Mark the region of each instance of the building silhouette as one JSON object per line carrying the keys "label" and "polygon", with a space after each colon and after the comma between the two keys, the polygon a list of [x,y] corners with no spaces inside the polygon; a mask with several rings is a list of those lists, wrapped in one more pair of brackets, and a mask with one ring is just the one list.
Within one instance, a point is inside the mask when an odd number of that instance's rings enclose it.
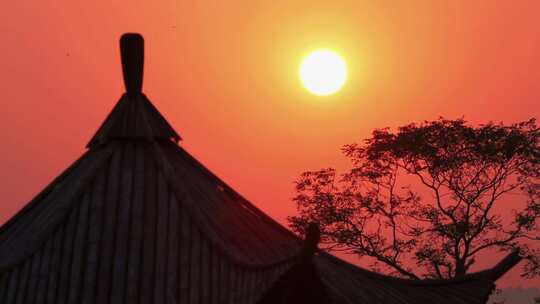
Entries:
{"label": "building silhouette", "polygon": [[406,280],[378,274],[347,263],[329,254],[316,250],[319,237],[317,226],[312,224],[305,240],[300,239],[254,206],[196,160],[177,143],[181,138],[142,92],[144,42],[139,34],[125,34],[121,39],[122,64],[126,91],[87,146],[87,151],[70,167],[4,225],[0,229],[0,304],[42,303],[57,304],[69,303],[96,304],[227,303],[231,304],[280,303],[468,303],[485,303],[497,279],[520,260],[518,254],[511,254],[493,268],[452,280]]}

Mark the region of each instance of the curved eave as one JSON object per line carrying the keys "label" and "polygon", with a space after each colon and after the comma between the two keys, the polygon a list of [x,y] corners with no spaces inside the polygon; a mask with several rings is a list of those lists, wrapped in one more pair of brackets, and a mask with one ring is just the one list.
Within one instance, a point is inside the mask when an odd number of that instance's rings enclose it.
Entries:
{"label": "curved eave", "polygon": [[472,273],[460,278],[443,280],[416,280],[397,278],[380,274],[358,267],[326,253],[321,253],[314,258],[315,264],[330,296],[334,299],[332,303],[355,303],[359,302],[374,303],[400,303],[404,304],[423,303],[456,304],[482,304],[486,302],[495,285],[496,280],[519,262],[520,258],[517,253],[510,254],[494,267],[480,272]]}
{"label": "curved eave", "polygon": [[373,279],[392,283],[416,286],[433,286],[444,285],[461,284],[465,282],[484,280],[494,282],[497,280],[523,259],[516,250],[506,256],[501,261],[491,268],[476,272],[467,274],[464,276],[459,278],[445,279],[427,279],[417,280],[394,277],[374,272],[349,263],[330,254],[326,253],[320,253],[318,258],[327,260],[357,275],[361,275]]}

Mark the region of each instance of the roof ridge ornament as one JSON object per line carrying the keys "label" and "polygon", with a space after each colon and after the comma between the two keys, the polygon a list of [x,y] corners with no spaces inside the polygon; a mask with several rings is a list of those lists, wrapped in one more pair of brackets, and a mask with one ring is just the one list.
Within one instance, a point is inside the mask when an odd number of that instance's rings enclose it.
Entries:
{"label": "roof ridge ornament", "polygon": [[303,260],[311,260],[313,256],[318,250],[318,244],[320,240],[321,236],[319,225],[315,221],[308,224],[306,231],[305,237],[302,248],[300,252],[300,258]]}
{"label": "roof ridge ornament", "polygon": [[126,93],[122,95],[119,101],[107,117],[86,147],[90,148],[101,145],[114,139],[147,140],[171,140],[177,143],[181,138],[157,109],[151,102],[142,92],[144,60],[144,40],[141,34],[135,33],[124,33],[120,39],[120,49],[123,74]]}
{"label": "roof ridge ornament", "polygon": [[144,38],[139,33],[124,33],[120,39],[120,46],[123,74],[126,91],[128,95],[136,95],[142,92],[143,75],[144,65]]}

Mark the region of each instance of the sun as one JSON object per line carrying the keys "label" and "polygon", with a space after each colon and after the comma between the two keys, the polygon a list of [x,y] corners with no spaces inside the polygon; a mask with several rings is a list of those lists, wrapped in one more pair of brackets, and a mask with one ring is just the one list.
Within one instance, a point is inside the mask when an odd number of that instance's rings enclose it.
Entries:
{"label": "sun", "polygon": [[340,90],[347,80],[347,66],[345,60],[339,55],[337,53],[330,50],[316,50],[307,55],[302,61],[299,71],[300,80],[305,88],[310,92],[316,95],[325,96],[332,94]]}

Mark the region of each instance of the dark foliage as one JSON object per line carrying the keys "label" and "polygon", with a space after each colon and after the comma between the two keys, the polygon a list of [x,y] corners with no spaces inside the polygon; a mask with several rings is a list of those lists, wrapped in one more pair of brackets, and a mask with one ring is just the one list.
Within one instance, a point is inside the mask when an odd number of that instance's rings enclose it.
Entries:
{"label": "dark foliage", "polygon": [[[294,199],[300,215],[289,218],[292,229],[301,234],[309,222],[320,223],[323,244],[330,250],[338,250],[373,258],[375,270],[381,266],[400,276],[417,279],[422,277],[441,278],[460,277],[467,273],[478,258],[487,252],[520,250],[527,261],[524,267],[524,277],[540,275],[539,227],[540,206],[540,131],[534,119],[511,125],[490,123],[472,127],[464,119],[450,120],[442,119],[407,125],[394,132],[388,129],[375,130],[363,144],[351,144],[343,147],[343,152],[352,162],[352,169],[340,175],[332,168],[302,173],[296,184],[297,195]],[[411,261],[416,264],[418,271],[413,271]]]}

